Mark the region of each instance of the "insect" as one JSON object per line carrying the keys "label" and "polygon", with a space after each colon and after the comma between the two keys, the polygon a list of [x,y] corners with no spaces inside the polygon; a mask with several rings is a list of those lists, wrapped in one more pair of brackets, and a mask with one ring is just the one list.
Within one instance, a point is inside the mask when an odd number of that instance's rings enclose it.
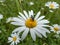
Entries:
{"label": "insect", "polygon": [[31,18],[34,22],[34,16],[31,15]]}

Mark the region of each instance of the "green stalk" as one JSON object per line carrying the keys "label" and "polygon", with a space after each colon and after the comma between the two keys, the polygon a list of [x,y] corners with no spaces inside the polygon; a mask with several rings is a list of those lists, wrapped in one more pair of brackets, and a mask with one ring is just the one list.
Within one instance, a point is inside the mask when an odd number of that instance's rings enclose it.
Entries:
{"label": "green stalk", "polygon": [[16,3],[17,7],[19,13],[20,11],[20,5],[18,0],[16,0]]}
{"label": "green stalk", "polygon": [[53,14],[54,13],[50,13],[49,18],[48,16],[48,20],[50,20]]}

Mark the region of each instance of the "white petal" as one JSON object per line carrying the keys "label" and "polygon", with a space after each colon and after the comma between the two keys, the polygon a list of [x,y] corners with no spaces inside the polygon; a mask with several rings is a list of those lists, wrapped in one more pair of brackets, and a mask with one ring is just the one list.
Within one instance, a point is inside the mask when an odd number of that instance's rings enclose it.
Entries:
{"label": "white petal", "polygon": [[55,27],[59,27],[58,24],[54,24],[53,26]]}
{"label": "white petal", "polygon": [[29,17],[31,17],[30,11],[28,11],[29,13]]}
{"label": "white petal", "polygon": [[43,31],[39,28],[39,30],[37,27],[36,31],[37,31],[45,37],[47,38],[46,33],[47,32]]}
{"label": "white petal", "polygon": [[55,33],[54,27],[50,26],[50,27],[51,30],[49,31],[53,31]]}
{"label": "white petal", "polygon": [[38,18],[37,21],[41,20],[46,16],[42,16]]}
{"label": "white petal", "polygon": [[19,27],[15,29],[14,30],[12,33],[18,32],[22,32],[25,28],[26,27]]}
{"label": "white petal", "polygon": [[31,15],[33,15],[33,10],[31,10]]}
{"label": "white petal", "polygon": [[14,40],[13,42],[9,45],[14,45]]}
{"label": "white petal", "polygon": [[26,11],[23,11],[26,17],[27,19],[28,17],[28,15]]}
{"label": "white petal", "polygon": [[31,36],[34,41],[36,40],[36,36],[34,32],[35,31],[31,29],[30,32]]}
{"label": "white petal", "polygon": [[49,7],[52,2],[48,2],[44,5],[48,7]]}
{"label": "white petal", "polygon": [[6,22],[7,23],[9,23],[12,19],[12,17],[9,17]]}
{"label": "white petal", "polygon": [[22,28],[19,32],[18,30],[18,34],[22,32],[23,30],[24,32],[26,28],[25,27],[22,31]]}
{"label": "white petal", "polygon": [[3,17],[2,13],[1,15],[0,13],[0,19],[4,18]]}
{"label": "white petal", "polygon": [[58,34],[60,34],[60,31],[55,32]]}
{"label": "white petal", "polygon": [[26,37],[29,31],[29,29],[26,29],[23,33],[21,37],[21,40],[24,40]]}
{"label": "white petal", "polygon": [[18,40],[14,42],[16,43],[15,44],[17,45],[20,41]]}
{"label": "white petal", "polygon": [[17,42],[15,42],[16,44],[17,45]]}
{"label": "white petal", "polygon": [[19,14],[18,17],[22,22],[22,19],[25,23],[24,17],[23,19]]}
{"label": "white petal", "polygon": [[37,31],[35,30],[34,30],[37,36],[42,38],[41,34]]}
{"label": "white petal", "polygon": [[10,37],[8,37],[8,40],[12,40],[12,38]]}
{"label": "white petal", "polygon": [[11,37],[8,37],[8,43],[9,43],[13,41]]}
{"label": "white petal", "polygon": [[51,12],[53,12],[53,10],[48,10]]}
{"label": "white petal", "polygon": [[34,5],[34,2],[31,2],[28,4],[33,5]]}
{"label": "white petal", "polygon": [[23,14],[19,12],[20,16],[22,16],[26,21],[26,18]]}
{"label": "white petal", "polygon": [[41,26],[46,27],[50,27],[52,26],[46,25],[42,25]]}
{"label": "white petal", "polygon": [[19,43],[20,43],[20,39],[21,40],[18,36],[16,41],[14,42]]}
{"label": "white petal", "polygon": [[39,16],[41,12],[39,11],[35,17],[35,19],[36,21]]}
{"label": "white petal", "polygon": [[16,37],[16,33],[12,33],[11,35],[12,39],[15,35]]}
{"label": "white petal", "polygon": [[46,31],[44,32],[50,33],[50,31],[48,29],[41,27],[41,30]]}
{"label": "white petal", "polygon": [[29,12],[29,16],[30,18],[32,14],[33,16],[33,10],[32,10],[30,11]]}
{"label": "white petal", "polygon": [[24,26],[26,24],[23,22],[11,22],[11,24],[19,26]]}
{"label": "white petal", "polygon": [[38,24],[38,25],[41,24],[49,23],[49,21],[44,19],[44,20],[39,21]]}
{"label": "white petal", "polygon": [[19,21],[24,22],[22,20],[17,17],[12,17],[11,21],[12,19],[12,21],[21,22]]}

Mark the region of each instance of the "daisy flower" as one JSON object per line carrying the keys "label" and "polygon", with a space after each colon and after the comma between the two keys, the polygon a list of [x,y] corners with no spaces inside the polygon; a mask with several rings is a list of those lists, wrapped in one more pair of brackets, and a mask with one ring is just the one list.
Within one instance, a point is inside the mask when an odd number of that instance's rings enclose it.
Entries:
{"label": "daisy flower", "polygon": [[51,31],[53,31],[55,33],[59,34],[60,32],[60,26],[58,24],[54,24],[54,25],[50,27]]}
{"label": "daisy flower", "polygon": [[28,3],[31,5],[34,5],[34,3],[32,2]]}
{"label": "daisy flower", "polygon": [[29,32],[30,32],[31,36],[34,41],[36,40],[36,35],[42,38],[42,34],[44,37],[48,37],[46,36],[46,32],[49,33],[50,33],[50,31],[44,27],[48,27],[47,23],[49,23],[49,21],[45,19],[42,19],[46,16],[41,16],[40,18],[40,11],[34,16],[33,10],[29,11],[28,10],[28,14],[26,11],[22,11],[25,13],[23,15],[20,11],[19,14],[21,14],[17,17],[13,18],[14,22],[11,22],[11,24],[21,26],[17,28],[12,32],[15,33],[15,32],[22,33],[20,32],[24,31],[21,37],[22,40],[24,40]]}
{"label": "daisy flower", "polygon": [[17,45],[17,43],[19,43],[21,39],[20,39],[18,34],[14,33],[15,34],[11,34],[11,37],[8,37],[8,43],[12,43],[9,45],[13,45],[16,44]]}
{"label": "daisy flower", "polygon": [[55,9],[59,8],[59,4],[58,4],[55,2],[48,2],[44,5],[50,8],[51,9]]}

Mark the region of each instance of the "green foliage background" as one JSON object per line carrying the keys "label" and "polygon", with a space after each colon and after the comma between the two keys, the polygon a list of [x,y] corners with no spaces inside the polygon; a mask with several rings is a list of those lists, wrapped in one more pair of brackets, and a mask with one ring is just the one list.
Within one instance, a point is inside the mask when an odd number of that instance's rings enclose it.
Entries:
{"label": "green foliage background", "polygon": [[[44,17],[50,21],[50,24],[48,25],[59,24],[60,24],[60,6],[59,9],[54,10],[54,12],[53,13],[49,12],[49,8],[45,7],[45,3],[49,1],[54,1],[58,3],[59,4],[60,4],[60,0],[24,0],[20,3],[21,0],[6,0],[6,1],[2,3],[0,1],[0,13],[3,14],[4,18],[1,20],[0,21],[0,29],[2,32],[0,34],[0,45],[11,45],[6,42],[8,42],[8,38],[11,34],[14,29],[18,27],[18,26],[11,25],[10,23],[6,23],[7,18],[11,17],[15,17],[18,16],[18,12],[21,11],[19,12],[23,12],[23,10],[29,11],[30,10],[34,10],[35,14],[39,11],[43,12],[41,14],[41,15],[45,15],[47,17]],[[41,38],[37,37],[36,41],[34,42],[31,37],[30,34],[27,36],[25,40],[20,42],[21,43],[17,45],[45,45],[43,44],[48,45],[60,45],[60,37],[58,38],[54,37],[55,34],[52,32],[49,34],[47,34],[47,37],[49,38],[43,38],[45,37]],[[32,6],[29,5],[29,2],[32,2],[30,1],[34,2],[34,5]],[[44,10],[40,9],[43,8],[44,8]]]}

